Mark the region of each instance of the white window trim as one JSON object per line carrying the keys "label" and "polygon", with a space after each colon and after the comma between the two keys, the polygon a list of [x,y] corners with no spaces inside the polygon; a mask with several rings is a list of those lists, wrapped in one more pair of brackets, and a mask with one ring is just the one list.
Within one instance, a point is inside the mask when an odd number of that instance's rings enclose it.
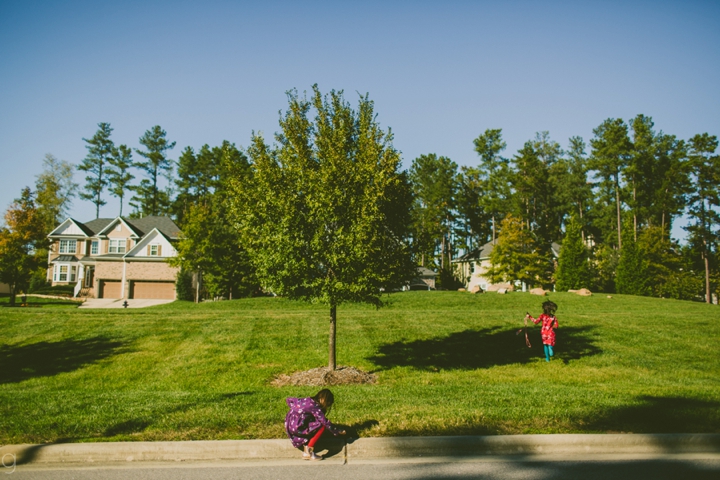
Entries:
{"label": "white window trim", "polygon": [[[53,282],[60,283],[73,283],[77,281],[78,267],[76,264],[64,263],[55,264],[53,270]],[[63,280],[61,275],[65,275],[65,279]],[[65,272],[63,273],[63,268],[65,268]]]}
{"label": "white window trim", "polygon": [[[59,241],[59,253],[64,254],[73,254],[77,253],[77,240],[64,239]],[[70,248],[72,245],[72,249]]]}
{"label": "white window trim", "polygon": [[108,253],[127,253],[127,239],[109,239]]}
{"label": "white window trim", "polygon": [[[159,244],[151,244],[150,247],[150,256],[159,256]],[[154,249],[154,253],[153,251]]]}
{"label": "white window trim", "polygon": [[99,254],[100,248],[99,240],[92,240],[91,243],[90,255],[95,255]]}

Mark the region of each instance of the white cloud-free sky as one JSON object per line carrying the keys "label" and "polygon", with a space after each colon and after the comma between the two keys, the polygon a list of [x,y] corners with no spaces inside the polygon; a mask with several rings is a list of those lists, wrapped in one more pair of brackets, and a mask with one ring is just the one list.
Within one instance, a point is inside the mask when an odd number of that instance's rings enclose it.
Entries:
{"label": "white cloud-free sky", "polygon": [[[150,127],[160,124],[177,144],[170,157],[176,159],[185,146],[218,145],[226,138],[240,146],[248,145],[252,131],[262,131],[268,139],[277,129],[278,112],[287,106],[287,89],[309,90],[317,82],[322,91],[344,90],[346,98],[355,103],[358,93],[370,95],[382,126],[391,127],[407,168],[420,153],[446,155],[462,166],[477,163],[472,141],[487,128],[502,128],[510,157],[537,132],[545,130],[564,147],[574,134],[590,140],[593,129],[608,117],[628,119],[640,113],[653,117],[656,129],[685,139],[702,132],[720,136],[720,3],[715,1],[587,1],[367,1],[361,2],[123,1],[0,1],[0,205],[4,211],[23,186],[33,184],[46,152],[77,165],[87,153],[82,139],[92,137],[99,122],[111,122],[114,142],[139,148],[138,139]],[[94,204],[75,199],[70,214],[81,221],[95,218]],[[118,203],[108,196],[100,216],[116,216]],[[673,236],[682,236],[680,225],[675,225]]]}

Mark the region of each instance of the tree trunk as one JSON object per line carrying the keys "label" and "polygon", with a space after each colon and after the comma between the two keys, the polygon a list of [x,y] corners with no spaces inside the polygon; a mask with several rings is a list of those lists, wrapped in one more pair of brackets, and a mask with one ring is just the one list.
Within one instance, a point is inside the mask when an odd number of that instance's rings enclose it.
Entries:
{"label": "tree trunk", "polygon": [[201,272],[198,270],[196,274],[195,302],[197,305],[199,302],[199,296],[200,284]]}
{"label": "tree trunk", "polygon": [[706,298],[706,303],[710,304],[712,301],[710,288],[709,265],[708,253],[707,244],[704,240],[705,246],[705,250],[703,253],[705,268],[705,276]]}
{"label": "tree trunk", "polygon": [[330,310],[330,321],[329,344],[329,369],[334,371],[336,368],[336,305],[332,304]]}
{"label": "tree trunk", "polygon": [[619,181],[618,174],[616,174],[615,177],[616,206],[617,216],[617,223],[618,245],[618,250],[621,251],[622,249],[621,226],[621,213],[620,202],[619,185]]}
{"label": "tree trunk", "polygon": [[634,242],[637,242],[637,209],[636,190],[635,179],[633,178],[633,216],[634,238]]}
{"label": "tree trunk", "polygon": [[495,245],[496,243],[496,221],[494,213],[492,216],[492,244]]}
{"label": "tree trunk", "polygon": [[10,307],[14,307],[16,302],[16,289],[14,284],[10,284],[9,287],[10,291],[9,304]]}

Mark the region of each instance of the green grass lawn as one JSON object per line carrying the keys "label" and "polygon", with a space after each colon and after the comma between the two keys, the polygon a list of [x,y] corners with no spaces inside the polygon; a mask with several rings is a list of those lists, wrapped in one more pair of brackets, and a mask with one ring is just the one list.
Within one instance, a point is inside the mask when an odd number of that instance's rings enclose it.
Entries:
{"label": "green grass lawn", "polygon": [[[389,305],[381,309],[360,305],[343,305],[338,312],[338,363],[377,373],[376,385],[332,387],[337,399],[330,419],[357,428],[363,436],[608,432],[720,432],[720,309],[714,305],[618,295],[583,298],[566,292],[549,295],[559,305],[556,359],[548,364],[543,358],[538,326],[531,328],[532,349],[525,347],[524,335],[516,335],[526,311],[539,315],[542,298],[523,293],[475,295],[455,292],[404,292],[388,296]],[[36,308],[0,308],[0,443],[92,441],[282,438],[286,396],[307,396],[317,392],[313,387],[274,388],[268,384],[277,375],[326,365],[327,356],[328,309],[271,297],[194,305],[183,301],[148,309],[80,310],[48,302]]]}

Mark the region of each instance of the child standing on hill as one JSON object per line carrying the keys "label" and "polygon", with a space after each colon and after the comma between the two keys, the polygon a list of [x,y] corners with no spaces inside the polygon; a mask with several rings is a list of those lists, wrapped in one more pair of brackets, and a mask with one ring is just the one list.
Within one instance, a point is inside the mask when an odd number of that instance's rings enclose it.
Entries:
{"label": "child standing on hill", "polygon": [[346,431],[336,428],[326,417],[334,402],[334,397],[330,389],[321,389],[314,397],[298,398],[290,397],[285,400],[290,410],[286,415],[285,430],[292,442],[293,446],[297,448],[304,447],[303,460],[322,460],[322,456],[314,454],[314,446],[327,428],[333,435],[345,435]]}
{"label": "child standing on hill", "polygon": [[555,313],[558,307],[554,302],[548,300],[542,304],[543,312],[545,312],[536,319],[528,313],[526,317],[532,320],[536,324],[542,321],[541,334],[546,360],[548,363],[554,354],[553,349],[555,345],[555,331],[558,327],[558,322]]}

